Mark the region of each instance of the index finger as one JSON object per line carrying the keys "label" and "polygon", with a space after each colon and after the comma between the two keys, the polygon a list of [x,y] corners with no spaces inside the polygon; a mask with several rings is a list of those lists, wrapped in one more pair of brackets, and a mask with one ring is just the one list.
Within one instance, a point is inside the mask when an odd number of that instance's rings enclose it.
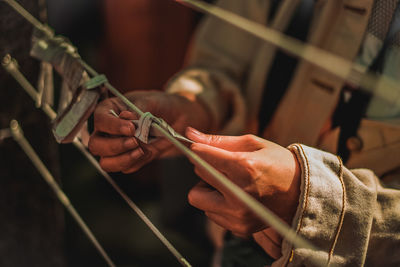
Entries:
{"label": "index finger", "polygon": [[[238,162],[239,158],[237,153],[228,151],[218,148],[210,146],[204,144],[196,143],[191,146],[191,148],[194,152],[211,165],[218,171],[232,181],[237,184],[241,181],[235,181],[235,177],[241,177],[244,175],[241,166]],[[212,186],[225,195],[231,195],[230,191],[225,188],[220,182],[220,181],[213,176],[207,169],[196,161],[190,160],[195,166],[195,171],[204,181]]]}
{"label": "index finger", "polygon": [[[238,171],[237,164],[238,157],[238,153],[233,152],[220,148],[212,146],[205,144],[197,143],[193,143],[190,147],[193,152],[194,152],[204,160],[221,172],[231,174],[229,173],[234,173]],[[201,167],[198,163],[189,158],[196,166]]]}
{"label": "index finger", "polygon": [[113,104],[105,102],[100,103],[96,109],[94,113],[94,126],[96,131],[113,135],[129,136],[133,136],[135,132],[135,127],[133,123],[129,120],[122,119],[111,114],[110,110],[114,109],[113,108]]}
{"label": "index finger", "polygon": [[194,142],[199,143],[205,144],[223,149],[228,151],[235,152],[250,152],[258,150],[265,146],[265,140],[256,136],[250,134],[241,136],[233,136],[213,135],[205,134],[200,132],[192,127],[188,127],[186,130],[186,136]]}

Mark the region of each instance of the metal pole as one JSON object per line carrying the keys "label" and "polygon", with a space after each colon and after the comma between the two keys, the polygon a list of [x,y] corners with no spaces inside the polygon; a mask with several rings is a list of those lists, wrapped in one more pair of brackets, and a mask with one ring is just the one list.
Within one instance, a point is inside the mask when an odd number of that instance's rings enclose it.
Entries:
{"label": "metal pole", "polygon": [[75,220],[86,235],[104,259],[110,267],[114,267],[116,266],[100,244],[87,225],[76,210],[71,203],[69,199],[59,186],[49,171],[45,166],[24,136],[21,128],[16,120],[12,120],[10,124],[11,133],[14,139],[20,146],[32,162],[44,179],[52,189],[56,195],[59,200]]}

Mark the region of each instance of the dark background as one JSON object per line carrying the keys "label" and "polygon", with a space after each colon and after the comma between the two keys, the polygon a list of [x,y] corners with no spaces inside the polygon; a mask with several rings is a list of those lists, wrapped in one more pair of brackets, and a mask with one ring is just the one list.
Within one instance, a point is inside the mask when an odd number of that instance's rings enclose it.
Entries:
{"label": "dark background", "polygon": [[[123,92],[142,89],[162,89],[167,80],[182,67],[187,46],[194,28],[200,16],[173,1],[147,0],[48,0],[48,21],[58,34],[68,37],[77,48],[83,58],[100,72],[106,74],[111,83]],[[61,181],[64,191],[105,249],[118,266],[181,266],[178,262],[104,179],[72,145],[56,145],[52,139],[49,122],[39,111],[35,111],[34,103],[26,96],[24,91],[1,70],[0,75],[2,102],[9,102],[8,106],[3,104],[0,114],[3,128],[7,127],[9,120],[16,118],[20,120],[34,116],[36,120],[21,123],[30,141],[34,141],[34,147],[47,164],[54,164],[53,173]],[[2,217],[3,224],[15,226],[9,239],[0,237],[0,256],[3,260],[9,250],[15,255],[27,253],[16,250],[23,247],[35,251],[36,256],[26,257],[24,261],[0,261],[3,266],[32,266],[63,266],[63,261],[69,266],[106,266],[104,261],[68,214],[62,215],[62,209],[48,187],[11,139],[0,143],[0,155],[3,160],[1,167],[1,188],[13,200],[7,199],[3,193],[1,209],[10,211],[11,217]],[[212,251],[204,232],[204,218],[201,212],[189,206],[186,199],[187,192],[197,179],[193,174],[192,167],[184,157],[153,162],[138,172],[131,175],[112,174],[123,189],[187,259],[195,266],[205,266],[209,264]],[[31,27],[5,4],[0,2],[0,13],[8,15],[0,18],[1,26],[15,35],[0,33],[3,54],[10,51],[22,55],[17,58],[25,75],[35,84],[38,71],[38,62],[27,57]],[[38,13],[35,1],[22,1],[31,12]],[[38,225],[41,230],[35,232],[35,236],[29,236],[26,225]],[[24,190],[12,190],[14,179],[21,179]],[[12,111],[15,105],[20,107],[15,117]],[[20,205],[10,207],[12,200]],[[48,259],[59,260],[58,265]],[[47,242],[47,248],[41,245]],[[17,170],[24,171],[22,175]],[[22,179],[29,179],[29,183]]]}

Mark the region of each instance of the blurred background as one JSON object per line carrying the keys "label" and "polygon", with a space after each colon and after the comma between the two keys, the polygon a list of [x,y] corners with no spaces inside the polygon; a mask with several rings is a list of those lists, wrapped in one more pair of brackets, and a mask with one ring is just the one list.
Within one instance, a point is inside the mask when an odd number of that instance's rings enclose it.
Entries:
{"label": "blurred background", "polygon": [[[77,48],[82,57],[99,72],[106,74],[110,82],[122,92],[153,89],[161,90],[170,77],[183,66],[185,52],[189,44],[191,36],[201,16],[171,0],[47,0],[48,16],[48,23],[59,34],[68,37]],[[75,207],[118,266],[181,266],[178,262],[120,197],[79,152],[71,145],[55,145],[51,150],[54,156],[49,156],[47,152],[38,151],[40,157],[50,157],[54,160],[58,160],[56,174],[60,177],[63,188]],[[189,206],[186,198],[188,191],[198,180],[194,175],[192,165],[184,158],[175,158],[153,162],[133,175],[111,174],[122,188],[186,258],[195,266],[208,266],[212,255],[212,248],[205,235],[205,219],[201,212]],[[66,266],[106,266],[104,261],[66,211],[64,215],[65,228],[56,230],[65,232],[61,245],[65,258]],[[0,144],[1,156],[5,158],[17,152],[18,146],[11,145],[12,139]],[[10,187],[9,181],[16,178],[14,172],[4,172],[1,178],[3,189]],[[24,127],[28,137],[47,138],[27,123]],[[10,164],[0,165],[0,169],[20,168],[28,165],[29,161],[13,165],[10,158]],[[9,14],[9,21],[18,16],[1,2],[0,11]],[[25,115],[35,108],[33,101],[27,100],[26,110],[20,113]],[[11,119],[7,113],[0,110],[1,119],[6,122]],[[25,198],[22,193],[17,190],[11,194],[17,198]],[[51,191],[42,181],[32,180],[46,190]],[[4,17],[0,21],[5,28],[11,25]],[[0,252],[3,253],[2,244],[6,247],[8,241],[0,240]],[[12,42],[4,34],[0,39],[5,43]],[[32,260],[30,266],[47,266]],[[24,90],[13,84],[12,88],[15,92]],[[11,263],[6,264],[0,260],[1,266],[18,266]],[[1,52],[14,49],[10,46],[7,50],[3,45]],[[50,132],[45,125],[40,131]],[[41,233],[41,238],[46,239],[46,231]],[[16,247],[23,247],[16,238]],[[27,167],[31,173],[36,172],[32,167]],[[2,81],[2,90],[8,89]],[[42,251],[42,256],[52,252]],[[47,201],[58,201],[51,197]],[[17,220],[19,216],[12,212]],[[52,216],[47,214],[34,216]],[[14,209],[25,209],[22,206]],[[0,209],[2,215],[7,214]],[[3,215],[3,222],[7,220]]]}
{"label": "blurred background", "polygon": [[[81,55],[85,59],[101,73],[105,74],[113,85],[122,92],[134,90],[161,90],[170,77],[182,67],[185,53],[195,26],[199,19],[199,15],[171,0],[85,0],[48,0],[49,23],[57,33],[68,37],[78,48]],[[180,266],[176,260],[139,218],[121,199],[108,184],[72,146],[60,146],[62,180],[64,187],[76,206],[117,264],[124,266]],[[204,218],[201,212],[188,206],[186,196],[188,191],[196,182],[191,165],[183,158],[154,162],[132,175],[115,174],[113,176],[124,190],[177,248],[195,266],[207,266],[212,253],[204,232]],[[66,217],[68,262],[70,266],[100,266],[104,262],[68,215]]]}

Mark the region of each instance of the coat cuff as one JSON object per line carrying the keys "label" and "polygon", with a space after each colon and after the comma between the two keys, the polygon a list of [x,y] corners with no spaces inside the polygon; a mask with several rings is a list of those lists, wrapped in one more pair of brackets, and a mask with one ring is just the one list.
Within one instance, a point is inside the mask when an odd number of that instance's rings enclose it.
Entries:
{"label": "coat cuff", "polygon": [[308,240],[319,249],[317,251],[301,248],[295,248],[288,242],[285,239],[282,244],[282,257],[275,262],[272,266],[281,266],[285,265],[292,266],[312,266],[315,261],[328,263],[333,254],[339,234],[342,228],[346,203],[346,193],[343,178],[343,165],[339,157],[331,154],[302,145],[294,144],[288,148],[294,152],[301,167],[301,190],[299,204],[292,225],[298,234]]}

